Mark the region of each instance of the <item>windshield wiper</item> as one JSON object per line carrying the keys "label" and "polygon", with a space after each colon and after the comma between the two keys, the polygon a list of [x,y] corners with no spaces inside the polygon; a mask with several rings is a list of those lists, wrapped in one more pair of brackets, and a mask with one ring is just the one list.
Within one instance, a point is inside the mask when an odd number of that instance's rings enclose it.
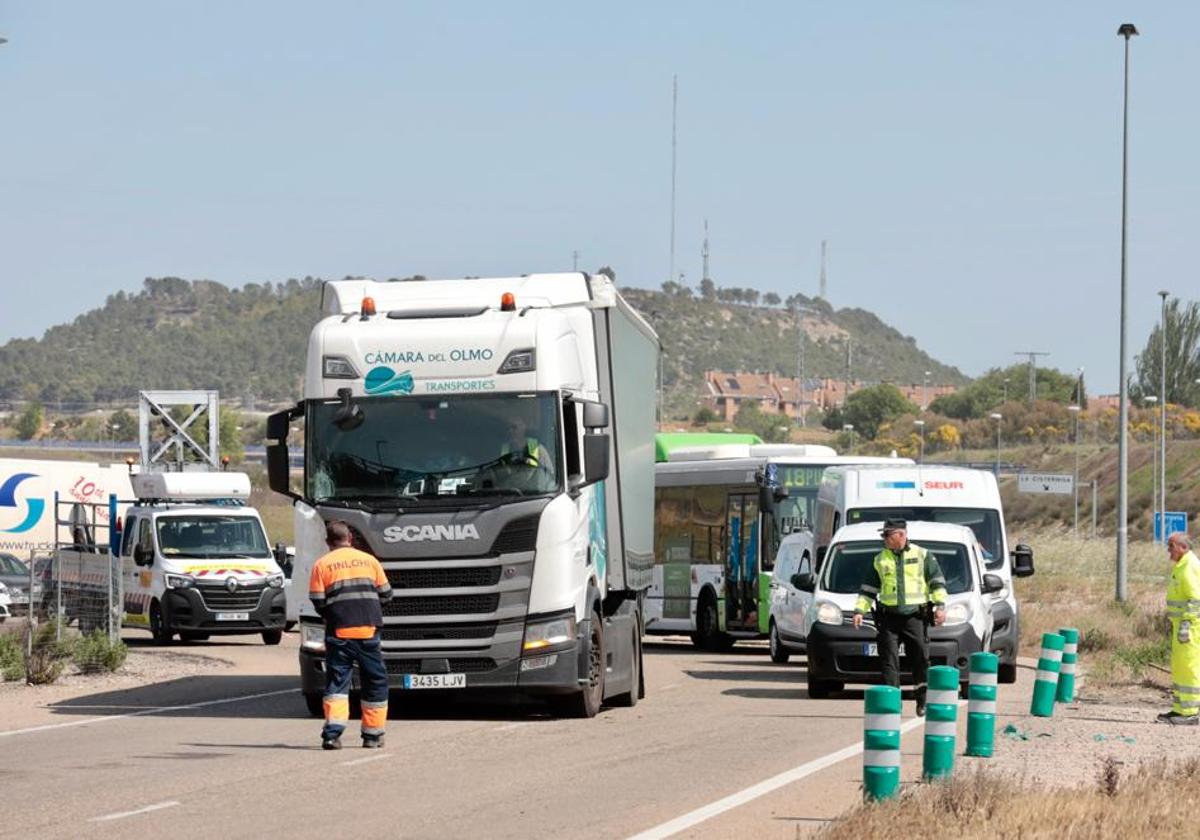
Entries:
{"label": "windshield wiper", "polygon": [[[361,510],[369,513],[373,513],[386,510],[403,513],[403,509],[398,504],[400,498],[393,496],[369,496],[345,499],[337,498],[320,499],[315,502],[319,506],[328,506]],[[386,501],[393,502],[393,505],[383,506],[376,504],[369,504],[363,499],[370,499],[376,501]]]}

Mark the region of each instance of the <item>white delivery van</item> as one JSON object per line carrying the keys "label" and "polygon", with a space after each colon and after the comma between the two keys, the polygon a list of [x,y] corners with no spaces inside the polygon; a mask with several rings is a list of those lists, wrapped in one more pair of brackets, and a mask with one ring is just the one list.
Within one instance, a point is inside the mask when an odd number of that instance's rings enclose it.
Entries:
{"label": "white delivery van", "polygon": [[865,522],[881,522],[888,518],[964,525],[970,528],[982,546],[986,571],[997,574],[1005,585],[989,596],[996,624],[990,649],[1001,657],[999,681],[1009,683],[1016,680],[1016,660],[1019,643],[1019,611],[1011,579],[1034,574],[1033,551],[1026,545],[1009,546],[1002,504],[995,477],[991,472],[951,466],[873,466],[837,467],[826,470],[818,496],[815,533],[818,568],[838,528]]}
{"label": "white delivery van", "polygon": [[260,634],[267,645],[279,644],[286,621],[284,576],[273,554],[258,512],[244,504],[250,493],[250,479],[242,472],[149,472],[131,476],[137,502],[127,509],[120,544],[124,625],[149,630],[158,643],[168,643],[176,633],[184,640],[201,641],[212,635]]}
{"label": "white delivery van", "polygon": [[[881,671],[874,623],[869,613],[860,629],[851,623],[862,580],[883,547],[878,521],[845,526],[834,535],[820,571],[813,575],[796,574],[792,582],[802,594],[794,607],[803,614],[809,696],[817,700],[843,688],[846,683],[880,683]],[[970,527],[910,520],[908,530],[909,542],[930,552],[939,563],[947,584],[946,622],[929,628],[929,664],[958,667],[961,684],[969,680],[969,654],[990,649],[996,621],[988,599],[1006,586],[1000,576],[986,572],[983,550]],[[911,682],[911,670],[901,650],[901,680]]]}
{"label": "white delivery van", "polygon": [[804,652],[804,620],[812,599],[809,594],[797,588],[793,579],[798,575],[810,575],[814,571],[815,541],[812,531],[793,531],[783,538],[776,556],[770,586],[769,649],[772,660],[779,664],[786,664],[792,654]]}

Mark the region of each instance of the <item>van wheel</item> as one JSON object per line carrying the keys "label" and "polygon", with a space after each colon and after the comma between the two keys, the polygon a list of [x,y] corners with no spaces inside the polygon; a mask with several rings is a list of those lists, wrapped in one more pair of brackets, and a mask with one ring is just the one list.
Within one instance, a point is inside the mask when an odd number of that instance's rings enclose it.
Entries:
{"label": "van wheel", "polygon": [[783,644],[779,637],[776,623],[772,620],[770,624],[769,635],[769,647],[771,660],[777,664],[787,664],[790,658],[790,654]]}
{"label": "van wheel", "polygon": [[155,600],[151,603],[149,615],[149,628],[154,640],[157,644],[163,645],[170,644],[174,635],[172,631],[167,627],[160,602]]}
{"label": "van wheel", "polygon": [[816,679],[810,674],[806,675],[808,697],[812,699],[826,699],[830,697],[832,693],[842,690],[844,686],[841,682]]}
{"label": "van wheel", "polygon": [[181,631],[180,636],[181,640],[185,642],[202,642],[210,640],[210,634],[201,632],[187,631]]}
{"label": "van wheel", "polygon": [[279,629],[262,631],[262,639],[264,643],[269,646],[279,645],[282,639],[283,634],[283,630]]}
{"label": "van wheel", "polygon": [[618,695],[611,699],[612,705],[622,707],[634,707],[642,693],[642,653],[639,633],[635,628],[633,642],[633,653],[631,667],[631,687],[629,692]]}
{"label": "van wheel", "polygon": [[1017,680],[1017,666],[1015,662],[1013,663],[1000,663],[998,670],[998,682],[1002,684],[1014,684]]}
{"label": "van wheel", "polygon": [[593,606],[589,619],[590,635],[590,653],[588,663],[588,684],[580,691],[571,695],[552,697],[551,703],[556,714],[563,717],[592,718],[599,712],[603,699],[606,655],[604,647],[604,635],[600,615]]}

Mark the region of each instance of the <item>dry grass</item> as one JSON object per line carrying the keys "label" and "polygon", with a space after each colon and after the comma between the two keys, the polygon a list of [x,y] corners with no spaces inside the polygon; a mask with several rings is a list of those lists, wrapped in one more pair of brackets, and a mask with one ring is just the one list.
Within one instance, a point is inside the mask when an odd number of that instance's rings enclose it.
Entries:
{"label": "dry grass", "polygon": [[946,783],[916,786],[889,802],[861,806],[817,835],[827,840],[949,836],[961,838],[992,837],[1118,838],[1137,837],[1183,837],[1196,835],[1195,801],[1200,800],[1200,758],[1173,765],[1157,761],[1123,777],[1119,763],[1107,761],[1091,788],[1045,790],[982,771],[962,775]]}
{"label": "dry grass", "polygon": [[1169,655],[1169,626],[1165,613],[1165,590],[1170,563],[1163,547],[1143,542],[1129,543],[1128,600],[1120,605],[1115,600],[1115,547],[1112,540],[1077,540],[1064,531],[1045,531],[1028,539],[1035,551],[1037,571],[1033,577],[1017,581],[1017,594],[1021,604],[1022,653],[1037,657],[1042,634],[1066,626],[1081,630],[1080,657],[1092,686],[1141,683],[1150,664],[1164,665]]}

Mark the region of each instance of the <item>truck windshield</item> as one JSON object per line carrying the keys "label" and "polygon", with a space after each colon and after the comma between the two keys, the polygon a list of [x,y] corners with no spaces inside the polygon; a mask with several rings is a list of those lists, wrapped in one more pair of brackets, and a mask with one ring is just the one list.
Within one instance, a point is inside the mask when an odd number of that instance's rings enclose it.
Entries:
{"label": "truck windshield", "polygon": [[881,521],[891,518],[900,518],[910,521],[936,522],[963,525],[971,528],[983,549],[986,566],[990,570],[1002,568],[1004,563],[1001,523],[999,513],[994,509],[939,507],[874,507],[849,510],[845,524]]}
{"label": "truck windshield", "polygon": [[242,515],[160,516],[157,521],[157,533],[160,552],[167,557],[177,557],[210,559],[243,558],[267,559],[272,556],[261,524],[256,517]]}
{"label": "truck windshield", "polygon": [[[856,541],[833,546],[825,566],[824,579],[824,588],[831,593],[850,594],[858,592],[864,577],[871,567],[874,558],[883,548],[882,541]],[[932,554],[939,564],[946,580],[948,594],[958,594],[970,591],[973,585],[967,546],[955,543],[935,542],[919,542],[920,546]]]}
{"label": "truck windshield", "polygon": [[457,497],[536,496],[557,492],[562,484],[558,397],[554,394],[492,394],[439,397],[371,397],[355,400],[363,419],[355,428],[341,429],[334,421],[341,406],[337,403],[313,403],[307,425],[308,449],[306,460],[307,494],[313,501],[360,501],[411,504]]}

